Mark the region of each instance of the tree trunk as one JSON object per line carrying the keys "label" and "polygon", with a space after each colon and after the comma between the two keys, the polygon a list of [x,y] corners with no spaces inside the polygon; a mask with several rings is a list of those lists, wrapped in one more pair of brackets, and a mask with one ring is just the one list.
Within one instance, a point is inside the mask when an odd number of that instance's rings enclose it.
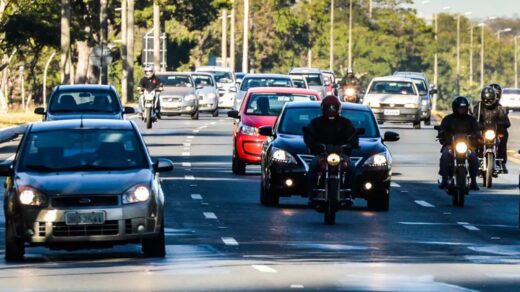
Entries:
{"label": "tree trunk", "polygon": [[71,11],[70,0],[61,0],[61,39],[60,43],[61,53],[60,67],[61,75],[61,83],[64,84],[72,82],[71,78],[70,57],[71,57],[70,50],[71,45],[70,34],[70,19]]}
{"label": "tree trunk", "polygon": [[108,0],[100,0],[100,35],[101,55],[100,78],[100,84],[108,84],[108,76],[107,71],[108,65],[105,61],[105,47],[107,43],[107,31],[108,33],[107,20],[108,17],[107,12]]}
{"label": "tree trunk", "polygon": [[78,61],[76,66],[75,83],[78,84],[82,84],[89,83],[88,76],[90,64],[90,58],[92,50],[88,45],[87,41],[76,41],[76,46],[78,54]]}
{"label": "tree trunk", "polygon": [[161,34],[160,23],[160,7],[158,1],[159,0],[154,0],[153,9],[153,28],[154,32],[153,37],[154,35],[153,42],[153,55],[154,67],[156,71],[162,71],[161,68],[161,45],[160,38]]}
{"label": "tree trunk", "polygon": [[134,16],[135,0],[127,0],[128,11],[127,18],[127,27],[128,31],[127,36],[127,60],[126,58],[128,73],[128,101],[131,102],[134,100],[133,94],[134,92]]}
{"label": "tree trunk", "polygon": [[122,67],[121,90],[121,95],[122,103],[125,104],[128,102],[128,71],[126,59],[127,59],[127,0],[122,0],[121,5],[121,32],[122,38],[121,36],[122,42]]}

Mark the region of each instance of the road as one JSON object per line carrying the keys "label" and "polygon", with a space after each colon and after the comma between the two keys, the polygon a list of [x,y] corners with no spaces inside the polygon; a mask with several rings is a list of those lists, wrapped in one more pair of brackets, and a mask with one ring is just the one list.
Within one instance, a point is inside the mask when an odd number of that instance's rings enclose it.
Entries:
{"label": "road", "polygon": [[[324,226],[322,215],[307,207],[305,198],[282,199],[280,207],[270,208],[259,205],[259,167],[248,166],[246,176],[236,176],[231,173],[231,119],[202,116],[200,120],[192,121],[185,118],[170,118],[155,124],[153,130],[141,130],[153,157],[172,158],[177,169],[163,177],[163,187],[166,193],[166,217],[167,255],[165,259],[145,259],[140,256],[140,247],[132,245],[107,249],[80,251],[52,251],[42,248],[28,248],[26,262],[21,264],[6,264],[0,260],[0,290],[118,290],[123,291],[146,290],[301,290],[309,289],[363,291],[518,291],[520,284],[520,251],[518,165],[510,164],[510,174],[498,178],[492,190],[483,189],[468,196],[464,209],[452,207],[450,197],[436,187],[439,147],[435,139],[436,132],[430,127],[415,131],[410,126],[385,124],[381,130],[395,130],[401,134],[401,141],[389,144],[393,157],[393,178],[390,212],[368,212],[364,200],[357,200],[353,209],[339,213],[336,226]],[[16,141],[0,146],[0,158],[7,158],[15,151]],[[3,257],[4,235],[4,217],[0,215],[0,256]]]}

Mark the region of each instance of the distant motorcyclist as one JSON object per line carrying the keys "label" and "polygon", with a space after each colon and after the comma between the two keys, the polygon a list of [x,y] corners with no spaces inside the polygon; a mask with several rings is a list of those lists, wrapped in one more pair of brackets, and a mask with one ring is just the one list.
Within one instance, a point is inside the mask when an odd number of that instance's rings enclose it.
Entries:
{"label": "distant motorcyclist", "polygon": [[500,85],[494,83],[486,87],[481,92],[481,100],[473,109],[473,114],[478,120],[480,126],[488,125],[492,125],[496,126],[497,134],[500,138],[497,150],[497,158],[502,159],[502,169],[504,173],[509,173],[506,167],[507,159],[507,153],[508,129],[511,125],[506,108],[502,107],[499,103],[502,92]]}
{"label": "distant motorcyclist", "polygon": [[[156,77],[153,66],[147,65],[144,69],[145,76],[140,79],[137,89],[139,90],[141,94],[139,98],[139,110],[142,114],[144,106],[143,94],[142,94],[145,90],[149,92],[154,90],[159,91],[163,91],[163,85],[160,80]],[[158,99],[155,105],[156,116],[160,119],[160,100]]]}
{"label": "distant motorcyclist", "polygon": [[469,135],[470,137],[468,148],[469,150],[468,160],[470,179],[471,177],[470,189],[475,190],[479,190],[476,178],[478,171],[478,159],[475,151],[476,143],[475,141],[480,135],[478,123],[475,117],[471,116],[469,113],[469,101],[464,96],[458,96],[453,100],[452,105],[453,113],[444,117],[441,123],[439,131],[439,140],[442,145],[441,151],[440,168],[439,173],[442,177],[441,183],[438,187],[443,189],[448,187],[448,180],[454,159],[453,149],[453,137],[457,135]]}
{"label": "distant motorcyclist", "polygon": [[[343,154],[350,156],[353,148],[359,148],[359,137],[351,121],[347,118],[341,116],[341,103],[336,96],[327,96],[322,100],[321,107],[322,115],[313,119],[304,131],[304,140],[311,154],[315,156],[309,166],[308,177],[309,198],[311,199],[313,195],[312,189],[315,187],[317,179],[317,171],[319,156],[324,153],[323,145],[345,145],[349,146]],[[353,166],[350,162],[348,172],[353,172]]]}

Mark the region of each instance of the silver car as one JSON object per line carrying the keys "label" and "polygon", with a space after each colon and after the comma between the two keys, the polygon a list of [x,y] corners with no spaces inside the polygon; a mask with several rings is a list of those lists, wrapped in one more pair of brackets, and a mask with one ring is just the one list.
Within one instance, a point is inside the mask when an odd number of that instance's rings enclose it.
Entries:
{"label": "silver car", "polygon": [[213,117],[217,117],[219,114],[219,94],[216,82],[214,78],[213,74],[204,72],[193,72],[191,74],[197,88],[198,88],[199,108],[199,112],[207,112],[211,113]]}
{"label": "silver car", "polygon": [[162,83],[164,88],[164,89],[160,97],[160,110],[161,116],[177,115],[186,114],[190,115],[192,119],[197,120],[199,117],[199,105],[198,92],[193,79],[190,73],[167,72],[156,74]]}
{"label": "silver car", "polygon": [[325,80],[323,74],[320,69],[316,68],[309,68],[298,67],[291,69],[288,75],[295,76],[302,76],[307,80],[308,88],[316,91],[320,93],[321,99],[325,97],[327,92],[326,87]]}
{"label": "silver car", "polygon": [[195,72],[203,72],[212,73],[217,83],[217,86],[219,90],[219,108],[232,108],[234,107],[237,94],[237,90],[235,77],[233,73],[230,68],[217,66],[202,66],[196,68]]}

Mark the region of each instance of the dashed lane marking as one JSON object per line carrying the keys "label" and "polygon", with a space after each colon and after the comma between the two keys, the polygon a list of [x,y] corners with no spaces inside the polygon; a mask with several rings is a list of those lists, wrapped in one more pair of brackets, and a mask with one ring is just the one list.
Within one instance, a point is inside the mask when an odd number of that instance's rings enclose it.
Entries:
{"label": "dashed lane marking", "polygon": [[435,207],[435,206],[423,200],[415,200],[415,203],[419,205],[424,207],[428,207],[430,208]]}
{"label": "dashed lane marking", "polygon": [[217,123],[215,122],[211,122],[210,125],[215,125]]}
{"label": "dashed lane marking", "polygon": [[239,244],[234,238],[230,237],[222,237],[221,239],[224,243],[225,245],[234,246],[238,246]]}
{"label": "dashed lane marking", "polygon": [[201,131],[198,129],[196,129],[191,132],[197,133]]}
{"label": "dashed lane marking", "polygon": [[197,187],[197,185],[195,184],[191,184],[190,187]]}
{"label": "dashed lane marking", "polygon": [[193,136],[187,136],[187,139],[193,139],[195,137]]}
{"label": "dashed lane marking", "polygon": [[183,146],[186,147],[190,147],[191,145],[191,143],[183,143]]}
{"label": "dashed lane marking", "polygon": [[182,152],[182,156],[190,156],[190,152]]}
{"label": "dashed lane marking", "polygon": [[467,222],[458,222],[456,223],[471,231],[478,231],[481,230],[477,227],[472,225]]}
{"label": "dashed lane marking", "polygon": [[185,180],[195,180],[195,177],[192,175],[185,175]]}
{"label": "dashed lane marking", "polygon": [[182,165],[184,167],[190,167],[193,165],[189,162],[183,162]]}
{"label": "dashed lane marking", "polygon": [[298,284],[293,284],[289,286],[291,287],[289,288],[294,289],[304,289],[304,285]]}
{"label": "dashed lane marking", "polygon": [[215,220],[219,218],[212,212],[203,212],[203,214],[205,218],[206,219],[208,219]]}
{"label": "dashed lane marking", "polygon": [[274,269],[268,266],[264,265],[252,265],[253,268],[263,273],[276,273],[278,272]]}
{"label": "dashed lane marking", "polygon": [[498,237],[491,237],[491,240],[499,240],[502,238]]}
{"label": "dashed lane marking", "polygon": [[398,184],[394,182],[391,182],[391,187],[395,187],[399,188],[402,187]]}
{"label": "dashed lane marking", "polygon": [[203,199],[201,195],[199,194],[191,194],[191,198],[194,200],[201,200]]}

